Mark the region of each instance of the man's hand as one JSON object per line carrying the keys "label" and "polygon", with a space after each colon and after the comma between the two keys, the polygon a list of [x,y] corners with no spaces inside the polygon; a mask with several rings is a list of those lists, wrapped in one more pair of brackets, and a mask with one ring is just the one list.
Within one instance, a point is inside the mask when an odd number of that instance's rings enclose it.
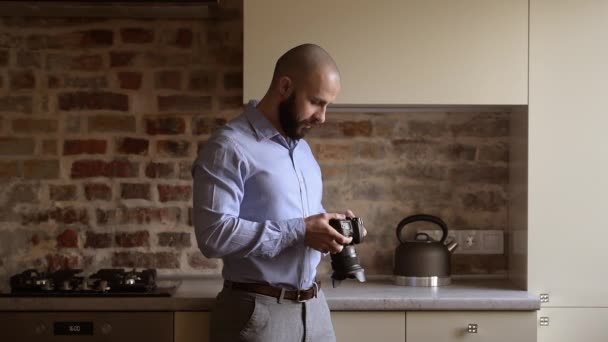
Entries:
{"label": "man's hand", "polygon": [[352,237],[346,238],[329,225],[329,219],[345,219],[345,215],[334,213],[325,213],[307,217],[305,220],[306,227],[305,240],[306,245],[324,253],[330,252],[334,254],[341,252],[343,248],[343,246],[351,243]]}

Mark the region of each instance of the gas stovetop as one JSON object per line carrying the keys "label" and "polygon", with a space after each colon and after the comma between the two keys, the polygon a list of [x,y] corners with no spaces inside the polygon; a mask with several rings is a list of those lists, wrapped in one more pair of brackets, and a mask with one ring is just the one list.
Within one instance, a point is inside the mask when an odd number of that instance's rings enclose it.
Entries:
{"label": "gas stovetop", "polygon": [[10,278],[11,293],[3,296],[44,297],[92,297],[96,296],[105,297],[115,296],[119,297],[146,296],[170,296],[175,288],[163,288],[156,286],[156,269],[145,269],[138,272],[134,269],[128,272],[122,269],[101,269],[94,273],[87,276],[79,275],[83,271],[79,269],[69,270],[60,270],[52,272],[40,272],[34,269],[29,269],[21,273],[15,275]]}

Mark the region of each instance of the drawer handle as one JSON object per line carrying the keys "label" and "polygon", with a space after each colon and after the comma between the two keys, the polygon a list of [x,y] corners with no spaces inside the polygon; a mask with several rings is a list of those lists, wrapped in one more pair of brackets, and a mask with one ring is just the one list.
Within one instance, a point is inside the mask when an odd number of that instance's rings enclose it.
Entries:
{"label": "drawer handle", "polygon": [[478,329],[478,325],[475,323],[469,323],[468,325],[467,332],[470,333],[477,333]]}

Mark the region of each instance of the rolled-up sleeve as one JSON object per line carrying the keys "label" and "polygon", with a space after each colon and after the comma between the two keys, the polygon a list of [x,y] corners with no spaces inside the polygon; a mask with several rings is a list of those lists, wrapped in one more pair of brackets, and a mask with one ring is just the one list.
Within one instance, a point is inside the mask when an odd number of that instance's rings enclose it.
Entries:
{"label": "rolled-up sleeve", "polygon": [[237,145],[225,137],[218,137],[209,141],[201,150],[192,168],[193,184],[193,220],[198,247],[205,256],[211,258],[260,256],[267,257],[274,257],[284,249],[296,243],[304,241],[305,225],[303,218],[298,218],[282,221],[275,221],[253,222],[239,218],[240,205],[243,198],[245,185],[249,169],[247,162],[239,150]]}

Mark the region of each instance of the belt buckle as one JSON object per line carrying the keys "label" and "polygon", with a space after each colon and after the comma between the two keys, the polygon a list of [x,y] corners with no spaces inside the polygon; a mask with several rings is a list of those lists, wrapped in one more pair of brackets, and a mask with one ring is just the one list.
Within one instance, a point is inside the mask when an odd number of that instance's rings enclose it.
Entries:
{"label": "belt buckle", "polygon": [[302,300],[301,296],[303,292],[299,288],[296,293],[296,301],[300,303],[302,303],[306,301],[307,300]]}

